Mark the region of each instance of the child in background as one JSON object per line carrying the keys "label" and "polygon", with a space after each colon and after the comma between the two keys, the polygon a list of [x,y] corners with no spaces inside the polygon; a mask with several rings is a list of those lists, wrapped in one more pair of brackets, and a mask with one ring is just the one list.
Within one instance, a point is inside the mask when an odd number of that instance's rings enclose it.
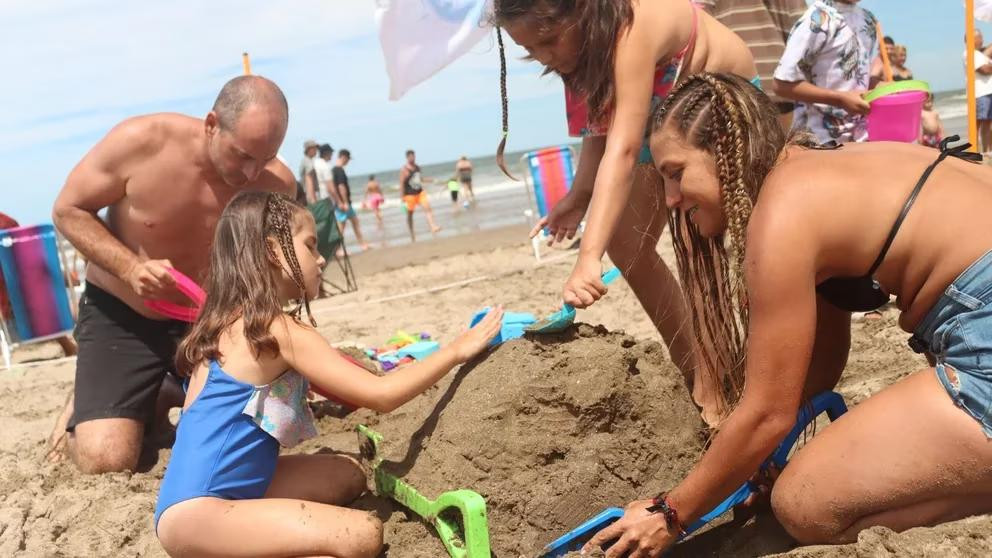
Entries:
{"label": "child in background", "polygon": [[933,102],[935,101],[931,92],[923,107],[921,118],[921,134],[920,141],[921,145],[937,148],[941,140],[945,135],[943,124],[938,113],[934,109]]}
{"label": "child in background", "polygon": [[[348,456],[329,454],[279,456],[279,446],[291,447],[317,434],[306,398],[310,383],[349,405],[389,412],[424,391],[455,367],[482,352],[500,328],[501,309],[427,359],[381,378],[343,358],[314,328],[300,320],[301,311],[317,293],[324,262],[316,247],[315,223],[309,213],[286,196],[248,190],[234,197],[218,221],[206,283],[207,299],[195,324],[177,352],[177,371],[188,379],[187,395],[171,459],[162,482],[155,514],[156,533],[169,555],[252,556],[378,556],[382,546],[382,524],[367,512],[341,507],[365,492],[366,479],[358,463]],[[299,301],[288,315],[283,309],[293,298]]]}
{"label": "child in background", "polygon": [[[460,211],[458,203],[458,200],[461,189],[461,184],[457,177],[452,177],[445,183],[450,196],[455,213],[456,212]],[[467,208],[469,204],[466,200],[464,206]]]}
{"label": "child in background", "polygon": [[857,5],[859,0],[815,0],[795,25],[788,40],[785,52],[775,72],[775,94],[798,102],[793,124],[794,129],[808,128],[822,144],[832,140],[842,143],[867,140],[866,116],[870,107],[862,96],[869,86],[873,53],[878,45],[876,18],[872,13]]}

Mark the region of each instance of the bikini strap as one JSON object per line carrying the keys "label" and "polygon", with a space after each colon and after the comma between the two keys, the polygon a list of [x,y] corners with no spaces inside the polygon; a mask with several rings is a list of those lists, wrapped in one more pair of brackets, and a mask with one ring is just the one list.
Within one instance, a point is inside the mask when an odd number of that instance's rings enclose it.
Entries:
{"label": "bikini strap", "polygon": [[972,145],[966,142],[949,148],[949,143],[959,141],[959,136],[954,135],[943,139],[939,144],[940,154],[936,160],[928,166],[921,176],[907,199],[886,240],[881,251],[866,275],[872,277],[881,264],[897,234],[901,225],[914,203],[919,193],[933,171],[941,162],[949,156],[972,162],[982,162],[982,154],[966,151]]}
{"label": "bikini strap", "polygon": [[697,37],[698,23],[698,13],[699,7],[694,1],[690,0],[689,4],[692,10],[692,27],[689,38],[685,46],[675,57],[679,59],[678,66],[674,83],[679,84],[687,77],[684,72],[686,64],[691,63],[691,57],[694,52],[695,41]]}

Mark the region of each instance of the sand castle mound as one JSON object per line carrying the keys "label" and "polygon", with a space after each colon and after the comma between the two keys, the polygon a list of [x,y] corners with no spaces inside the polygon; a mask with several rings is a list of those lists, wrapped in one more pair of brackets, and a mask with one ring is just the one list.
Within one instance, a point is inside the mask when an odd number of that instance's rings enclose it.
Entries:
{"label": "sand castle mound", "polygon": [[[695,462],[702,448],[703,426],[689,398],[679,371],[667,360],[659,343],[638,341],[621,333],[610,333],[603,328],[580,325],[561,334],[506,343],[480,361],[461,368],[417,430],[401,440],[389,433],[389,418],[384,418],[380,429],[386,438],[387,471],[399,475],[430,498],[455,488],[472,488],[487,500],[492,549],[497,556],[533,555],[558,535],[606,507],[622,505],[634,498],[651,496],[681,480]],[[390,541],[407,556],[406,541]]]}

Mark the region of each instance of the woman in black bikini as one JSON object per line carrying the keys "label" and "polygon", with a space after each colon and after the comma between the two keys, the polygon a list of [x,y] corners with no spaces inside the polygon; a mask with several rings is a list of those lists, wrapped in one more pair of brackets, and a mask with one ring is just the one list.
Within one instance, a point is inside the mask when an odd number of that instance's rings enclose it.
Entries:
{"label": "woman in black bikini", "polygon": [[896,45],[892,47],[892,61],[893,81],[901,81],[914,79],[912,71],[905,66],[907,58],[907,50],[905,46],[901,45]]}
{"label": "woman in black bikini", "polygon": [[723,371],[721,399],[733,407],[693,472],[664,495],[630,503],[623,518],[594,537],[588,547],[620,537],[606,556],[655,556],[676,541],[681,530],[718,504],[756,471],[795,423],[800,404],[836,385],[849,357],[851,312],[871,310],[896,295],[901,327],[911,335],[910,347],[927,355],[932,366],[911,374],[857,405],[817,435],[785,467],[771,491],[772,510],[790,534],[804,544],[852,542],[863,528],[881,525],[898,531],[992,511],[992,226],[992,169],[974,162],[981,158],[943,141],[940,153],[921,146],[891,143],[848,144],[841,149],[815,149],[808,137],[783,135],[770,100],[738,76],[699,73],[673,92],[654,120],[651,148],[664,182],[679,268],[700,346],[708,347],[709,369]]}

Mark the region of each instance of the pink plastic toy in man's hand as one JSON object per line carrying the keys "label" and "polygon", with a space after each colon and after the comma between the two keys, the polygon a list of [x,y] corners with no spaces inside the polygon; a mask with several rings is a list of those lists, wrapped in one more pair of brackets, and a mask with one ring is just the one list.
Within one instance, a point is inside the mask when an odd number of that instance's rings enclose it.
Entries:
{"label": "pink plastic toy in man's hand", "polygon": [[206,293],[200,286],[191,279],[177,270],[169,269],[170,273],[176,281],[176,288],[193,302],[195,306],[191,307],[182,306],[165,300],[145,300],[145,306],[169,318],[191,323],[195,321],[206,299]]}

